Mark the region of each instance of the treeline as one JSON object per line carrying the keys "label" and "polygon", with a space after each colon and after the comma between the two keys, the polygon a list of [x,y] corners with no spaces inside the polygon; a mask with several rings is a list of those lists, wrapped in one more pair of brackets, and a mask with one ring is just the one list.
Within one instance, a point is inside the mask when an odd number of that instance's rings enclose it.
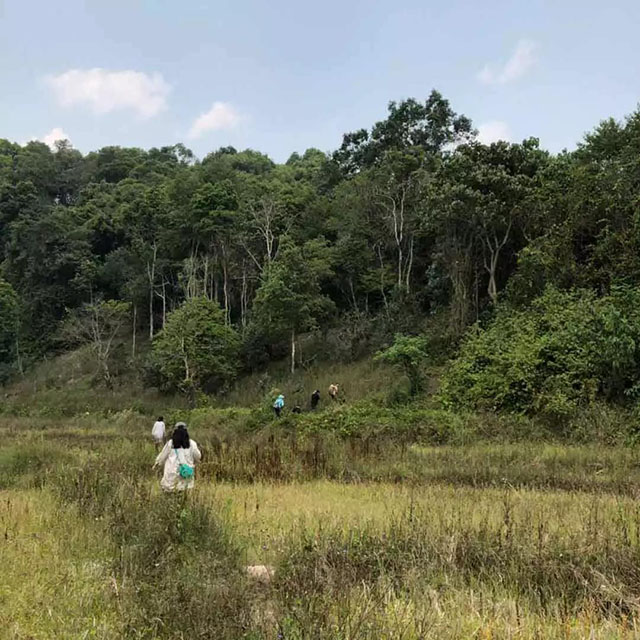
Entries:
{"label": "treeline", "polygon": [[[198,161],[184,145],[149,149],[107,147],[84,156],[64,141],[53,150],[38,141],[21,146],[0,139],[0,250],[2,254],[0,293],[0,353],[6,377],[51,350],[100,331],[102,343],[126,325],[132,334],[132,356],[142,336],[152,339],[165,327],[170,314],[191,301],[212,301],[214,305],[194,303],[194,315],[209,313],[214,334],[234,347],[225,352],[247,368],[259,367],[272,358],[290,355],[292,367],[314,354],[300,354],[298,336],[313,330],[333,329],[342,339],[340,357],[354,357],[379,346],[394,333],[429,333],[440,348],[456,345],[471,323],[488,324],[497,305],[522,311],[551,286],[561,290],[587,290],[602,297],[619,285],[635,287],[640,281],[640,112],[621,122],[603,121],[573,152],[553,155],[541,149],[535,137],[519,143],[479,144],[471,120],[454,112],[447,100],[434,90],[424,103],[412,99],[390,104],[386,119],[369,128],[346,134],[339,149],[329,155],[313,148],[278,165],[257,151],[222,148]],[[190,373],[184,338],[178,330],[174,348],[165,344],[164,363],[178,369],[175,378],[203,382],[207,372]],[[215,388],[234,374],[224,368],[225,376],[215,375]]]}

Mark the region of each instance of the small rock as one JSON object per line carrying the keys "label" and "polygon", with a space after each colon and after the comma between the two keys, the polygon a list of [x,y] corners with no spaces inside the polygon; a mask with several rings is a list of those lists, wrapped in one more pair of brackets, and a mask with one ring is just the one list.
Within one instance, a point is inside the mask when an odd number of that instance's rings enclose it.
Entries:
{"label": "small rock", "polygon": [[263,583],[269,583],[274,575],[274,568],[270,566],[264,565],[252,565],[246,567],[247,575],[251,578]]}

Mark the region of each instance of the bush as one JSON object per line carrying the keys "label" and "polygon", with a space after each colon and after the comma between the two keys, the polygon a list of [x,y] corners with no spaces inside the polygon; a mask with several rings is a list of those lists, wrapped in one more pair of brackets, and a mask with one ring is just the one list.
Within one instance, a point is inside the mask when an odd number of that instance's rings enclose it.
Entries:
{"label": "bush", "polygon": [[426,352],[426,339],[421,337],[405,336],[397,333],[393,345],[377,354],[374,359],[375,361],[388,363],[397,367],[405,374],[410,383],[410,395],[415,396],[422,390],[423,384],[423,368],[428,356]]}
{"label": "bush", "polygon": [[469,333],[443,380],[443,399],[449,404],[467,407],[535,413],[555,419],[571,416],[580,406],[588,406],[598,397],[620,401],[635,393],[640,371],[640,290],[621,286],[613,290],[610,295],[598,298],[593,293],[584,291],[560,292],[550,288],[527,309],[518,311],[506,306],[499,309],[496,316],[486,329],[476,326]]}

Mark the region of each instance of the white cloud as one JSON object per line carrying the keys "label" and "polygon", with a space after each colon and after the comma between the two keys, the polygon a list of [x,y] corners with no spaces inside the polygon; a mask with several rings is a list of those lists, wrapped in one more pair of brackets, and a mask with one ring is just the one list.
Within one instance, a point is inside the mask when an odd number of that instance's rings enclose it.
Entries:
{"label": "white cloud", "polygon": [[70,140],[69,136],[62,128],[58,127],[54,127],[52,130],[40,138],[38,139],[42,142],[46,144],[53,150],[55,149],[55,142],[61,140]]}
{"label": "white cloud", "polygon": [[477,79],[484,84],[505,84],[521,77],[532,68],[536,61],[537,44],[533,40],[523,39],[517,43],[515,51],[509,59],[503,66],[496,68],[491,65],[486,65],[477,73]]}
{"label": "white cloud", "polygon": [[130,70],[114,71],[98,68],[85,70],[73,69],[56,76],[48,76],[45,80],[54,93],[59,103],[65,107],[77,105],[89,105],[95,114],[102,115],[118,109],[131,109],[144,118],[154,116],[166,107],[166,100],[171,88],[159,73],[150,75],[142,72]]}
{"label": "white cloud", "polygon": [[509,141],[511,140],[511,133],[508,125],[502,121],[489,121],[478,126],[478,141],[484,144],[489,144],[500,140]]}
{"label": "white cloud", "polygon": [[214,102],[211,108],[206,112],[197,117],[190,129],[188,135],[192,139],[197,138],[209,131],[232,129],[241,121],[241,116],[230,103],[218,102]]}

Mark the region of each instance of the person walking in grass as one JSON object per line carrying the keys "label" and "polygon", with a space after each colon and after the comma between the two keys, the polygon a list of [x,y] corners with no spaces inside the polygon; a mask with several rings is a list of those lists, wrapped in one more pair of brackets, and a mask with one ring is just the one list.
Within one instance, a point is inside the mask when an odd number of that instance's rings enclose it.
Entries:
{"label": "person walking in grass", "polygon": [[153,466],[154,470],[163,463],[164,467],[161,483],[162,489],[167,492],[180,491],[193,488],[194,484],[195,466],[201,459],[201,453],[195,440],[190,439],[185,422],[178,422],[171,437],[157,457]]}
{"label": "person walking in grass", "polygon": [[165,424],[162,416],[159,416],[153,426],[152,429],[151,435],[157,451],[158,451],[162,448],[164,444],[165,432]]}
{"label": "person walking in grass", "polygon": [[314,410],[317,408],[320,398],[320,391],[317,389],[312,393],[311,398],[311,409]]}
{"label": "person walking in grass", "polygon": [[284,407],[285,401],[284,395],[280,394],[276,399],[273,405],[273,407],[276,417],[279,418]]}
{"label": "person walking in grass", "polygon": [[337,384],[333,383],[329,386],[328,392],[330,397],[331,397],[332,401],[337,401],[338,397],[339,388]]}

